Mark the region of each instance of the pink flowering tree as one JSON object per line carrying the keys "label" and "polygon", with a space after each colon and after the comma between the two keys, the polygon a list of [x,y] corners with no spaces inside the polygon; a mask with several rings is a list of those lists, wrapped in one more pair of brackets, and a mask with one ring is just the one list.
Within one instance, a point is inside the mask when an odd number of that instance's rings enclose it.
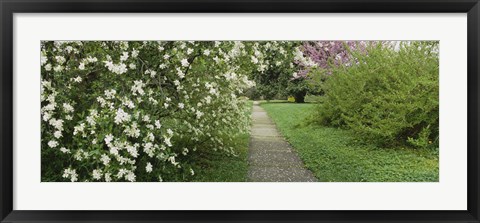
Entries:
{"label": "pink flowering tree", "polygon": [[303,46],[302,53],[310,59],[305,61],[300,58],[297,60],[298,64],[304,69],[300,72],[300,75],[307,73],[311,68],[321,68],[325,70],[329,73],[330,68],[333,66],[338,66],[343,64],[348,66],[351,62],[353,58],[350,53],[350,50],[361,49],[361,50],[365,49],[366,42],[362,41],[307,41],[309,42],[304,42]]}
{"label": "pink flowering tree", "polygon": [[351,53],[354,50],[364,51],[368,42],[360,41],[305,41],[302,46],[298,47],[294,53],[295,55],[295,63],[298,67],[298,72],[293,73],[288,89],[289,93],[294,96],[297,102],[303,102],[304,98],[307,93],[316,94],[323,94],[322,84],[329,75],[331,75],[331,69],[342,65],[346,66],[350,66],[350,64],[355,63],[355,59]]}

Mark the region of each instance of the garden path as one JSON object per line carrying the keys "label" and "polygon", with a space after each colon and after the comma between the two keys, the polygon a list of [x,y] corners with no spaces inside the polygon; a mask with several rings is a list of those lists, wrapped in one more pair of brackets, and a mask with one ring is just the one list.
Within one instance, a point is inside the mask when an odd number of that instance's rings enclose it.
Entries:
{"label": "garden path", "polygon": [[294,150],[278,131],[275,124],[271,121],[265,110],[259,106],[259,104],[256,100],[253,105],[251,135],[249,147],[249,163],[248,180],[256,182],[315,182],[317,180],[311,172],[305,168],[303,163]]}

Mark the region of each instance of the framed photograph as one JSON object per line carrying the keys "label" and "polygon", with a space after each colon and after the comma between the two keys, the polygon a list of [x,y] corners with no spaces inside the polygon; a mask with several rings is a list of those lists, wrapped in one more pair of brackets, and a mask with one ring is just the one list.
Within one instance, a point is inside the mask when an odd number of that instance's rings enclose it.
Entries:
{"label": "framed photograph", "polygon": [[177,1],[157,0],[136,2],[129,0],[95,1],[0,1],[2,21],[1,58],[0,222],[277,222],[438,222],[479,222],[479,84],[479,0],[385,1],[309,1],[273,0],[245,1],[185,0]]}

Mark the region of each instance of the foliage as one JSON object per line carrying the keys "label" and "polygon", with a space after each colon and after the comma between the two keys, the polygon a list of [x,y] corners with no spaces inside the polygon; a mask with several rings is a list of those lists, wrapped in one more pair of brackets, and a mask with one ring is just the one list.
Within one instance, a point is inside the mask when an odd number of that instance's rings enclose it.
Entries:
{"label": "foliage", "polygon": [[294,97],[294,101],[297,103],[304,103],[305,101],[305,96],[312,91],[310,86],[308,82],[305,78],[297,78],[289,81],[287,85],[286,92]]}
{"label": "foliage", "polygon": [[256,82],[256,90],[264,99],[269,100],[274,98],[279,95],[287,96],[287,92],[285,90],[293,74],[297,68],[294,64],[294,49],[301,44],[301,42],[293,41],[258,41],[249,43],[252,44],[251,51],[251,62],[257,65],[257,69],[252,71],[250,78]]}
{"label": "foliage", "polygon": [[296,62],[303,70],[297,75],[301,76],[305,76],[310,69],[316,68],[320,68],[326,70],[330,74],[331,74],[330,70],[335,67],[342,65],[348,66],[355,62],[355,58],[352,56],[351,51],[353,50],[360,51],[364,51],[368,43],[374,43],[376,42],[354,41],[307,41],[303,43],[302,48],[297,51]]}
{"label": "foliage", "polygon": [[250,88],[245,91],[245,96],[250,99],[253,100],[259,100],[261,96],[260,92],[259,92],[255,86]]}
{"label": "foliage", "polygon": [[288,102],[295,102],[295,98],[293,96],[289,96],[287,99]]}
{"label": "foliage", "polygon": [[328,182],[439,182],[439,158],[438,150],[420,150],[398,147],[385,149],[374,144],[366,144],[357,140],[354,133],[350,130],[314,125],[305,125],[304,120],[317,109],[315,104],[271,103],[262,103],[261,105],[276,124],[282,134],[294,148],[304,162],[305,166],[312,171],[319,181]]}
{"label": "foliage", "polygon": [[254,83],[245,75],[258,66],[250,62],[249,46],[237,41],[212,42],[174,41],[157,42],[153,41],[135,42],[113,41],[46,41],[41,44],[42,51],[41,66],[42,91],[41,95],[42,135],[42,181],[186,181],[195,177],[194,161],[203,154],[213,153],[236,157],[239,146],[238,138],[248,132],[250,118],[245,112],[247,108],[245,99],[239,96]]}
{"label": "foliage", "polygon": [[301,45],[297,44],[295,47],[291,49],[293,53],[293,58],[288,58],[293,61],[295,73],[294,71],[291,76],[286,75],[286,84],[280,85],[282,89],[286,87],[286,94],[294,96],[297,103],[304,103],[307,94],[313,94],[318,95],[323,93],[322,87],[321,85],[326,77],[325,73],[330,74],[330,67],[334,65],[337,66],[342,63],[350,63],[351,58],[348,50],[358,48],[363,45],[364,42],[358,41],[304,41]]}
{"label": "foliage", "polygon": [[438,147],[439,125],[439,67],[437,42],[416,42],[403,42],[400,47],[396,48],[378,44],[369,46],[366,53],[354,53],[357,62],[349,66],[342,65],[332,69],[332,75],[325,83],[325,96],[322,104],[318,106],[316,120],[334,127],[343,127],[351,129],[361,138],[377,143],[383,146],[394,146],[399,143],[408,143],[417,147]]}
{"label": "foliage", "polygon": [[324,95],[324,84],[327,78],[331,76],[333,69],[339,66],[347,66],[347,67],[356,62],[356,58],[352,55],[352,51],[365,52],[367,45],[381,43],[377,41],[305,41],[301,48],[297,49],[295,60],[300,68],[299,72],[293,77],[296,79],[304,79],[308,80],[308,85],[309,89],[308,93],[316,95]]}
{"label": "foliage", "polygon": [[[195,175],[192,180],[196,182],[243,182],[247,181],[248,163],[248,149],[250,136],[249,133],[245,133],[236,138],[239,144],[239,148],[237,150],[237,156],[226,156],[223,154],[210,150],[206,150],[205,153],[199,154],[196,158],[193,168],[197,170]],[[253,105],[253,101],[248,101],[248,109],[246,112],[246,116],[251,116],[251,109]]]}

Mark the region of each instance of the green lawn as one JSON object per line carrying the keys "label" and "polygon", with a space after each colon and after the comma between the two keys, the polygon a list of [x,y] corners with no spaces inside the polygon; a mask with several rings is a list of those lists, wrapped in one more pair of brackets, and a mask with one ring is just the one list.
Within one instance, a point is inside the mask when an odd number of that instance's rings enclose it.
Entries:
{"label": "green lawn", "polygon": [[[237,139],[240,146],[236,151],[239,156],[225,156],[225,154],[219,154],[214,152],[207,154],[202,154],[203,156],[197,164],[196,171],[196,177],[193,181],[202,182],[242,182],[246,181],[247,174],[248,170],[248,150],[250,134],[244,134]],[[250,109],[248,110],[247,114],[250,118],[251,114],[251,109],[254,101],[248,101],[248,105]]]}
{"label": "green lawn", "polygon": [[439,171],[438,152],[430,150],[417,150],[406,148],[385,149],[359,143],[350,131],[341,129],[312,125],[301,125],[314,108],[315,104],[275,103],[262,103],[261,105],[277,125],[281,132],[298,153],[304,162],[306,167],[311,170],[320,181],[327,182],[420,182],[437,182],[439,178]]}

